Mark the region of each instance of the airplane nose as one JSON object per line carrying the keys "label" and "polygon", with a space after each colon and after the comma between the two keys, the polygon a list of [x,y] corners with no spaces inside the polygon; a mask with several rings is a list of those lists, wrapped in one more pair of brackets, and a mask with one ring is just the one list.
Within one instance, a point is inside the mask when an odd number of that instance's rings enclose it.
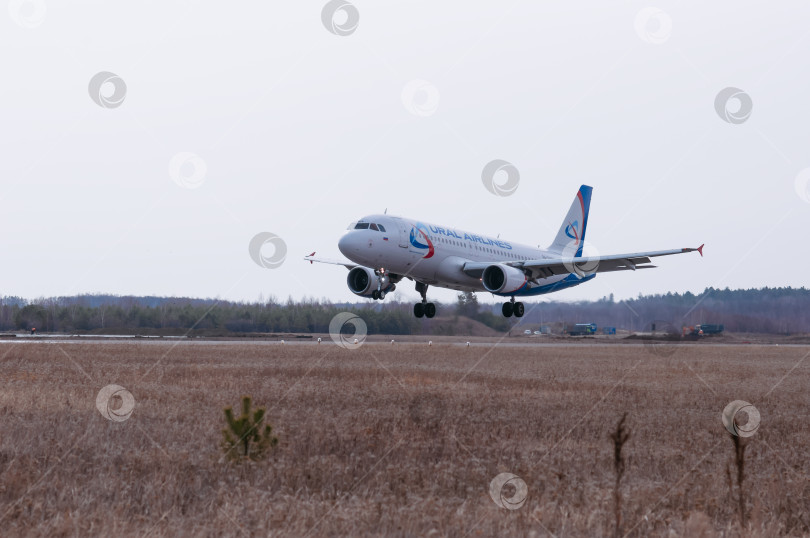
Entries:
{"label": "airplane nose", "polygon": [[342,254],[348,257],[351,249],[350,248],[351,241],[349,233],[346,233],[340,238],[338,243],[338,247]]}

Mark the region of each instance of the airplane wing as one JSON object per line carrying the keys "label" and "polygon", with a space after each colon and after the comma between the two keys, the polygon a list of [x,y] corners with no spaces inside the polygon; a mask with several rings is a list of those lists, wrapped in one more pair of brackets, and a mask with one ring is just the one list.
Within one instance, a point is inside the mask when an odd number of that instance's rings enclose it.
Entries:
{"label": "airplane wing", "polygon": [[654,265],[646,265],[651,263],[650,258],[698,251],[702,257],[704,244],[697,248],[687,248],[668,250],[603,256],[567,257],[516,261],[512,260],[500,262],[466,262],[461,269],[468,275],[480,279],[485,268],[495,263],[499,263],[522,269],[531,274],[531,280],[546,278],[557,275],[579,272],[590,274],[594,273],[654,268]]}
{"label": "airplane wing", "polygon": [[304,260],[308,261],[312,264],[314,262],[331,264],[338,265],[342,265],[350,270],[360,265],[347,261],[342,261],[320,258],[315,258],[315,251],[309,255],[304,257]]}

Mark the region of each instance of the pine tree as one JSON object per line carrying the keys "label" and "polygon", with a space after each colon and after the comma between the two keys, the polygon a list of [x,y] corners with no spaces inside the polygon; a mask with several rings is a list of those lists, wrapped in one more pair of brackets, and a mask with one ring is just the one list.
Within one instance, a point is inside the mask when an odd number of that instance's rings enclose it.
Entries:
{"label": "pine tree", "polygon": [[231,406],[226,407],[224,411],[228,428],[222,430],[223,434],[222,448],[228,458],[233,460],[248,459],[255,461],[262,459],[266,454],[267,449],[274,447],[278,442],[277,438],[272,436],[272,428],[268,423],[262,427],[266,411],[262,406],[251,411],[251,396],[242,396],[242,412],[239,417],[235,417]]}

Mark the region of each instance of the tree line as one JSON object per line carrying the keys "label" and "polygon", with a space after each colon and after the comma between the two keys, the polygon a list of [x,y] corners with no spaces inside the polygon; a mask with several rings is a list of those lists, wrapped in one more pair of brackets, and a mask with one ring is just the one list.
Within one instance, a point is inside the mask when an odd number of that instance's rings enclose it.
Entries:
{"label": "tree line", "polygon": [[[431,334],[431,320],[414,318],[411,304],[388,299],[384,302],[334,303],[324,300],[278,301],[273,298],[254,302],[237,302],[212,299],[99,295],[80,295],[30,300],[17,297],[0,297],[0,331],[29,330],[36,327],[39,332],[130,332],[182,334],[190,330],[196,333],[222,334],[249,333],[328,333],[330,320],[340,311],[354,311],[367,323],[369,334]],[[810,332],[810,290],[803,288],[769,288],[738,290],[707,288],[701,293],[642,295],[630,300],[615,301],[611,296],[592,301],[566,302],[541,300],[528,302],[524,318],[503,318],[500,304],[480,304],[475,293],[460,293],[455,304],[439,304],[439,316],[472,318],[497,331],[505,331],[517,324],[532,326],[589,323],[634,331],[649,329],[651,323],[668,324],[678,327],[704,323],[723,323],[728,331],[788,334]]]}
{"label": "tree line", "polygon": [[595,323],[600,327],[608,326],[635,331],[649,330],[652,324],[669,324],[677,328],[699,324],[724,324],[726,331],[740,332],[781,334],[810,333],[810,290],[803,288],[720,289],[709,287],[699,294],[687,292],[650,295],[639,295],[636,299],[616,301],[610,296],[593,301],[571,303],[555,302],[542,303],[530,309],[528,304],[524,321],[540,325],[558,322],[575,323]]}

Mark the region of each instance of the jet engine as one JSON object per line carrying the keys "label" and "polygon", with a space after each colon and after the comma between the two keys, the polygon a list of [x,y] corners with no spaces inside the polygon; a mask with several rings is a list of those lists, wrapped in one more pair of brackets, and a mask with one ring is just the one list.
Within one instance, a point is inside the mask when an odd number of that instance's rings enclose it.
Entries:
{"label": "jet engine", "polygon": [[482,276],[482,284],[486,290],[493,293],[508,294],[516,291],[526,283],[527,279],[526,275],[519,269],[503,264],[493,264],[484,269]]}
{"label": "jet engine", "polygon": [[349,288],[354,294],[364,297],[374,297],[374,294],[378,289],[384,293],[392,292],[397,287],[388,275],[376,275],[374,270],[364,267],[355,267],[349,271],[347,278],[347,283]]}

